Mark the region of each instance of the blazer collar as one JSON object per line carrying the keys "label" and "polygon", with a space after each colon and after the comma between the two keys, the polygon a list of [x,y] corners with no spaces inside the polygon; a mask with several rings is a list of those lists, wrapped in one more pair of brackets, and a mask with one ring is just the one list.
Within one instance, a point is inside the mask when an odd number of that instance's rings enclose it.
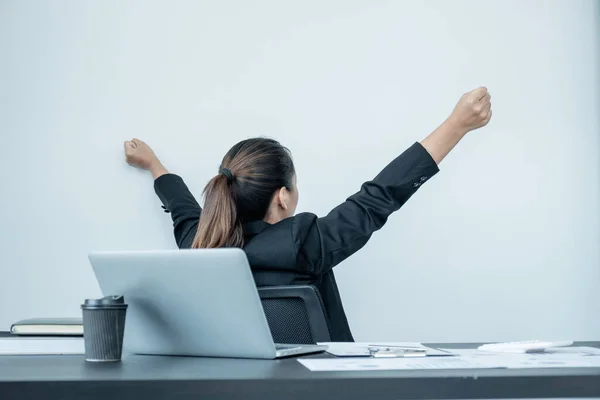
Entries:
{"label": "blazer collar", "polygon": [[270,225],[268,223],[261,220],[258,220],[254,221],[248,222],[243,225],[244,235],[247,236],[253,236],[258,234]]}

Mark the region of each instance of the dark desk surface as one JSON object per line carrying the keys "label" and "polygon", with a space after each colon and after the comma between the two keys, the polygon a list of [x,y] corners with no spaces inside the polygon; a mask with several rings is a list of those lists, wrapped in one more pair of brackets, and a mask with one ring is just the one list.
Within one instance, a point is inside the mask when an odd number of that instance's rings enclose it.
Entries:
{"label": "dark desk surface", "polygon": [[[600,397],[600,368],[536,369],[381,371],[353,372],[311,372],[293,358],[275,361],[183,357],[127,356],[119,363],[98,364],[86,363],[82,356],[1,356],[0,361],[0,399],[112,399],[168,399],[172,400],[205,398],[216,399],[322,399],[468,399]],[[600,342],[577,344],[600,347]],[[445,345],[445,347],[474,347],[469,345]]]}

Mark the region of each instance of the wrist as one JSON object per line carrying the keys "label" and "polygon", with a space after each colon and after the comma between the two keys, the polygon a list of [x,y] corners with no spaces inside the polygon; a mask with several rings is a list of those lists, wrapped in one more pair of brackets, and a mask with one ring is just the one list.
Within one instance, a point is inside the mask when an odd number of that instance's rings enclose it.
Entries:
{"label": "wrist", "polygon": [[168,173],[166,169],[158,159],[157,159],[152,162],[151,162],[148,169],[152,175],[153,179],[157,179],[159,177]]}
{"label": "wrist", "polygon": [[160,167],[161,165],[161,164],[160,160],[156,157],[148,161],[146,169],[150,171],[151,171]]}
{"label": "wrist", "polygon": [[458,136],[460,138],[464,137],[470,130],[450,116],[442,125],[442,126],[447,133],[454,136]]}

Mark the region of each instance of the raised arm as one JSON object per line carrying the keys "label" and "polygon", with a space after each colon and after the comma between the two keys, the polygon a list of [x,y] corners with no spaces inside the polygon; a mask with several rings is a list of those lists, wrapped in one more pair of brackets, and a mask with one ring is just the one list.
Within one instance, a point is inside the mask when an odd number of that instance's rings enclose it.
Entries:
{"label": "raised arm", "polygon": [[374,232],[380,229],[386,222],[389,216],[407,202],[414,193],[427,181],[438,172],[438,165],[462,138],[470,131],[485,126],[492,116],[490,96],[486,88],[479,88],[462,96],[451,115],[445,122],[419,143],[415,143],[389,164],[372,180],[363,184],[360,191],[353,195],[323,218],[316,218],[311,214],[299,215],[297,232],[300,236],[297,241],[301,244],[299,255],[299,265],[308,265],[309,273],[320,275],[326,272],[364,246]]}
{"label": "raised arm", "polygon": [[185,248],[190,247],[196,232],[201,212],[201,208],[196,200],[187,187],[182,178],[174,174],[169,173],[149,146],[138,138],[124,143],[126,160],[132,166],[146,170],[150,172],[154,180],[154,187],[157,195],[163,204],[165,211],[170,212],[173,222],[175,239],[179,248]]}
{"label": "raised arm", "polygon": [[438,165],[467,133],[487,125],[491,119],[492,115],[491,102],[491,96],[486,87],[480,87],[463,95],[446,121],[423,140],[421,142],[422,145],[428,152]]}

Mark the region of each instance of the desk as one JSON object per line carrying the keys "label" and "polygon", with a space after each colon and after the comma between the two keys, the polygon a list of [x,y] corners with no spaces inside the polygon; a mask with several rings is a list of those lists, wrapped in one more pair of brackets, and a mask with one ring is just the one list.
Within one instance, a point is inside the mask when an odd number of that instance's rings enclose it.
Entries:
{"label": "desk", "polygon": [[[441,370],[407,371],[331,372],[324,373],[310,372],[293,358],[278,361],[147,356],[126,356],[121,363],[94,364],[85,362],[82,356],[0,356],[0,400],[57,399],[109,399],[113,400],[128,399],[143,400],[164,399],[176,400],[205,398],[214,399],[328,399],[468,399],[600,397],[600,368],[501,370]],[[433,346],[472,348],[476,345],[437,344]],[[577,344],[600,347],[600,342]]]}

